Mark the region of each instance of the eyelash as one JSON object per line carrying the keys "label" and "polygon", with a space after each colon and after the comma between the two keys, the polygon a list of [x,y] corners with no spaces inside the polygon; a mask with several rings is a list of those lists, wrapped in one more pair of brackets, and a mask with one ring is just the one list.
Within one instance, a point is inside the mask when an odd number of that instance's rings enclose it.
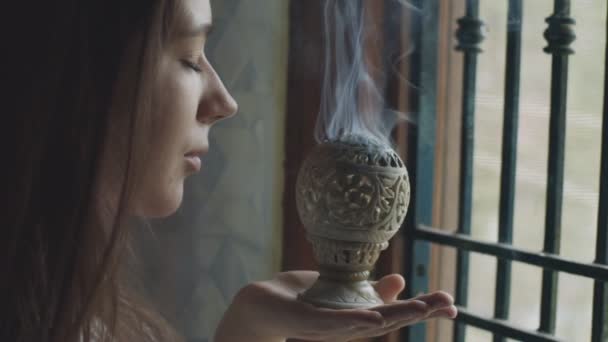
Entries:
{"label": "eyelash", "polygon": [[202,72],[202,68],[199,65],[188,60],[182,60],[182,64],[186,67],[194,71],[195,72],[200,73]]}

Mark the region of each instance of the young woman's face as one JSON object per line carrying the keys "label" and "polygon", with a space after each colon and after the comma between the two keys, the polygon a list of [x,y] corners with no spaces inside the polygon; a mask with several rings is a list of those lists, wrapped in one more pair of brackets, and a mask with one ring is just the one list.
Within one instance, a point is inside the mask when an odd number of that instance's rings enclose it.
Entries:
{"label": "young woman's face", "polygon": [[141,217],[161,217],[169,215],[178,208],[182,200],[184,181],[186,177],[195,173],[202,167],[200,158],[208,151],[208,134],[212,125],[219,120],[235,114],[237,105],[206,58],[204,48],[208,32],[212,22],[212,15],[209,0],[181,0],[172,32],[162,51],[160,58],[158,79],[153,96],[153,122],[148,141],[149,158],[144,166],[144,171],[132,199],[132,213]]}

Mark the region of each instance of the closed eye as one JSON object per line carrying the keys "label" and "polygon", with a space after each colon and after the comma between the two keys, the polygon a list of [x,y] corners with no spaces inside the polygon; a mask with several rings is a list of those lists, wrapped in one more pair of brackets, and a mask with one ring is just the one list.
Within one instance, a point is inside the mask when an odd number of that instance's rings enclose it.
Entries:
{"label": "closed eye", "polygon": [[189,60],[185,59],[184,58],[181,62],[183,66],[188,68],[198,73],[202,73],[202,69],[200,65]]}

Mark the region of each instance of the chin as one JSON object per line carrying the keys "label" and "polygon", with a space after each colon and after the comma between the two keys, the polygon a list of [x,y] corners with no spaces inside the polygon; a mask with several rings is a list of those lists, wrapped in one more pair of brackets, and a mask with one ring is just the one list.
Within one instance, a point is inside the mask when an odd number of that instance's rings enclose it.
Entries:
{"label": "chin", "polygon": [[165,218],[175,213],[181,205],[183,198],[183,183],[173,189],[165,189],[165,191],[159,191],[153,194],[148,194],[144,196],[139,207],[138,216],[145,218],[154,219]]}

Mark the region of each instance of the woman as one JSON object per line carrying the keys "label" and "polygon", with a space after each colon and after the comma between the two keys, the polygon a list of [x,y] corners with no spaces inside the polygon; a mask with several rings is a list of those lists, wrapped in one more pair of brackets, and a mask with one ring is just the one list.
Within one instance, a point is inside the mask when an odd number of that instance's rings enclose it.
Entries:
{"label": "woman", "polygon": [[[178,341],[180,336],[128,286],[123,267],[128,249],[130,219],[164,217],[174,212],[181,203],[184,179],[201,168],[200,156],[208,150],[207,135],[212,124],[237,112],[237,106],[204,55],[204,44],[212,22],[209,0],[66,0],[62,1],[21,2],[3,6],[0,17],[3,46],[1,75],[6,89],[2,93],[3,116],[2,151],[3,158],[1,215],[3,234],[0,244],[0,341]],[[394,301],[405,285],[399,275],[384,277],[375,287],[389,304],[370,310],[323,310],[296,301],[297,293],[312,284],[318,273],[301,271],[278,274],[273,280],[249,284],[237,294],[217,330],[216,341],[282,341],[291,337],[344,342],[362,336],[377,336],[430,317],[455,317],[456,310],[449,295],[438,292],[407,301]]]}

